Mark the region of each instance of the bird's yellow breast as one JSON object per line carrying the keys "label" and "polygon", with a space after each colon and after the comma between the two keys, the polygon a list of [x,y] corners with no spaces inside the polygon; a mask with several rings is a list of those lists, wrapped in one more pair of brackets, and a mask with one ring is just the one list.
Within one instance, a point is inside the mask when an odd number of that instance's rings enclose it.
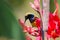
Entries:
{"label": "bird's yellow breast", "polygon": [[36,21],[35,21],[31,23],[33,27],[38,27],[36,25]]}

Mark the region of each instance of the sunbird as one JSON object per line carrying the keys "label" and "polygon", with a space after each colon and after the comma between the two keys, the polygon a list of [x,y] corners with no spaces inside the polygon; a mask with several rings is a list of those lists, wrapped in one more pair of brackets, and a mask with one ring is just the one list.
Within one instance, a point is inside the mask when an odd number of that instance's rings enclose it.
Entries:
{"label": "sunbird", "polygon": [[27,13],[25,16],[25,23],[27,19],[28,21],[28,18],[30,22],[33,28],[34,27],[40,28],[40,22],[41,24],[40,18],[36,17],[35,15],[31,13]]}

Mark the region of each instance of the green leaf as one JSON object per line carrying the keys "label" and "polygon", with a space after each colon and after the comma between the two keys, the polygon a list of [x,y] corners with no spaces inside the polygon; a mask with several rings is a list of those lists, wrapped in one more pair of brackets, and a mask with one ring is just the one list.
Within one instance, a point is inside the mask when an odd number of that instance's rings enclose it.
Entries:
{"label": "green leaf", "polygon": [[23,34],[22,29],[15,17],[14,18],[12,7],[11,9],[11,5],[10,7],[7,2],[5,1],[7,0],[0,0],[0,36],[2,36],[13,39],[18,40],[25,40],[24,33]]}
{"label": "green leaf", "polygon": [[55,7],[54,0],[50,0],[50,12],[52,12],[53,13],[55,9]]}

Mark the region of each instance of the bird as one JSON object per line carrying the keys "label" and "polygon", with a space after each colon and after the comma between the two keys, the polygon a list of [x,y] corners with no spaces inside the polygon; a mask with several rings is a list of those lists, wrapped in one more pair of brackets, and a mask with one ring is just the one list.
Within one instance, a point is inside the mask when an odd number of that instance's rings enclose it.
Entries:
{"label": "bird", "polygon": [[37,27],[38,29],[38,33],[41,35],[39,36],[43,38],[40,38],[44,40],[44,32],[41,25],[41,19],[36,16],[35,15],[31,13],[27,13],[25,16],[25,23],[29,18],[30,24],[31,22],[32,27]]}
{"label": "bird", "polygon": [[25,23],[27,19],[28,21],[28,18],[30,22],[33,28],[34,27],[40,28],[40,24],[41,22],[40,18],[39,18],[33,14],[31,13],[27,13],[25,16]]}

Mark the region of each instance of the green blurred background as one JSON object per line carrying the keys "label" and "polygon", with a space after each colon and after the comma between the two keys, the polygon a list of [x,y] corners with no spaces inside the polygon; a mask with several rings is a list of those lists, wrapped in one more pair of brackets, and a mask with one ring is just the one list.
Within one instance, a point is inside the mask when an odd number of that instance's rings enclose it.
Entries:
{"label": "green blurred background", "polygon": [[[16,40],[25,40],[24,33],[23,34],[22,29],[18,22],[18,19],[20,19],[24,20],[24,15],[29,12],[30,12],[34,14],[39,17],[39,16],[36,11],[35,11],[30,7],[29,2],[33,2],[35,0],[0,0],[0,40],[13,40],[11,39]],[[55,9],[55,6],[53,1],[55,0],[50,0],[50,10],[52,13]],[[30,26],[32,25],[28,22],[27,21],[26,25]],[[58,0],[59,6],[59,10],[60,8],[60,0]],[[41,4],[42,4],[42,0],[41,0]],[[60,14],[60,9],[59,12]],[[40,6],[41,6],[41,5],[40,4]],[[58,15],[59,15],[59,14],[58,13]]]}

